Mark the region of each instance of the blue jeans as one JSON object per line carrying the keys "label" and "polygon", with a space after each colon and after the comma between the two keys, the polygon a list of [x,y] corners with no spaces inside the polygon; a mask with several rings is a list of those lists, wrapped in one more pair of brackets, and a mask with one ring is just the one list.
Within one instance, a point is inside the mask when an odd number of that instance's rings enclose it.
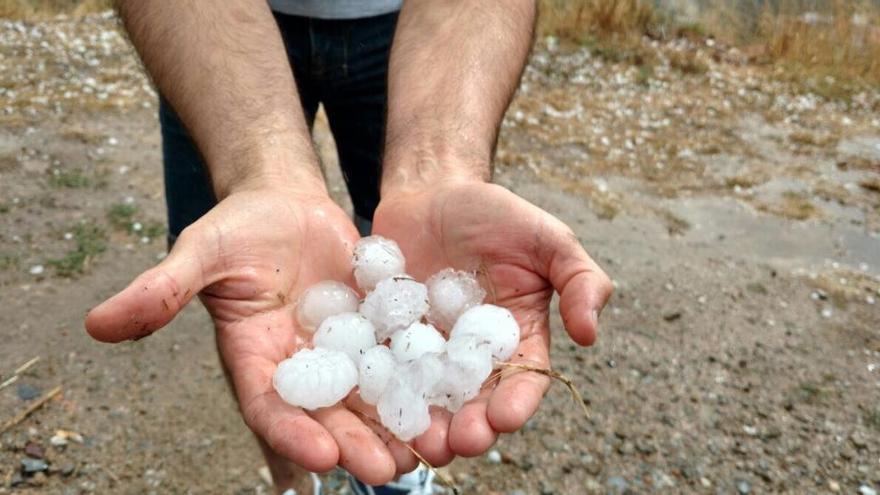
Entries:
{"label": "blue jeans", "polygon": [[[379,201],[379,187],[387,96],[387,74],[389,53],[397,18],[396,13],[360,19],[340,20],[315,19],[276,13],[276,17],[295,76],[303,111],[308,124],[312,126],[319,103],[323,104],[337,147],[341,169],[354,207],[356,223],[362,234],[368,234],[374,211]],[[182,230],[208,212],[217,202],[202,158],[172,108],[163,98],[160,102],[159,114],[163,147],[164,174],[169,233],[169,242],[173,243]]]}

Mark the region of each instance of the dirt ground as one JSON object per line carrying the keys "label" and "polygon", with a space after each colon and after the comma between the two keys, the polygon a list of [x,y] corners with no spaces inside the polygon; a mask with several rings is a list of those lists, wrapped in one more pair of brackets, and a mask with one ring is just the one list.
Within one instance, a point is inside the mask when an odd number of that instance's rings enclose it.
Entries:
{"label": "dirt ground", "polygon": [[[573,378],[593,413],[585,420],[563,386],[554,386],[537,414],[521,432],[501,437],[492,456],[457,460],[446,469],[465,493],[526,494],[635,493],[875,493],[880,484],[880,234],[880,93],[862,93],[844,101],[829,101],[772,78],[769,69],[743,63],[735,50],[687,41],[654,46],[660,61],[651,71],[603,58],[584,48],[561,48],[553,39],[540,41],[502,130],[495,180],[566,221],[616,282],[617,292],[603,315],[598,344],[585,350],[571,345],[554,317],[553,367]],[[57,385],[62,393],[0,436],[0,493],[270,493],[257,447],[237,413],[218,364],[209,320],[202,308],[193,303],[169,327],[145,340],[112,346],[92,342],[82,328],[84,313],[164,255],[164,208],[155,97],[110,15],[35,23],[0,22],[0,383],[33,356],[41,359],[0,392],[0,422],[9,419]],[[334,196],[344,203],[345,193],[324,122],[315,131]],[[347,493],[338,475],[328,475],[330,493]]]}

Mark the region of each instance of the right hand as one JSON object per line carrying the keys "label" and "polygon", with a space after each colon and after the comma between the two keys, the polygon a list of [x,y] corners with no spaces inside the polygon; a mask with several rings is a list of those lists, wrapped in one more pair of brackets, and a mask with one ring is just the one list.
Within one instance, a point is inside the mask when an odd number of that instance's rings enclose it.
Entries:
{"label": "right hand", "polygon": [[348,216],[323,192],[299,191],[277,186],[265,186],[231,193],[206,215],[183,231],[169,255],[157,266],[141,274],[129,286],[89,312],[85,328],[97,341],[116,342],[141,338],[166,325],[198,293],[214,322],[219,352],[233,384],[245,423],[276,453],[311,471],[324,472],[340,465],[365,483],[377,485],[390,481],[396,473],[399,457],[408,455],[400,444],[384,442],[359,416],[341,404],[309,412],[285,403],[273,388],[272,379],[276,364],[309,343],[309,336],[297,328],[293,307],[300,294],[313,283],[327,279],[346,281],[353,286],[350,260],[352,247],[359,237]]}

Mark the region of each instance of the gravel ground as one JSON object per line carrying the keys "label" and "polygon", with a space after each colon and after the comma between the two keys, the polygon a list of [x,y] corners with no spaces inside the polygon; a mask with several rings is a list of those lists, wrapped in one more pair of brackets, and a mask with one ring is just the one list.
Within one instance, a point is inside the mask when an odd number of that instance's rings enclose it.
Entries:
{"label": "gravel ground", "polygon": [[[771,68],[753,65],[735,50],[705,42],[645,43],[654,61],[650,69],[593,50],[561,47],[554,39],[540,41],[501,133],[495,180],[565,220],[617,282],[617,293],[603,314],[600,341],[588,350],[573,347],[554,318],[553,366],[573,379],[592,411],[586,420],[563,386],[555,385],[538,414],[521,432],[501,438],[490,456],[458,460],[444,469],[466,493],[873,493],[880,485],[880,183],[880,94],[868,92],[834,102],[780,81]],[[209,320],[200,306],[189,307],[167,329],[139,342],[108,346],[92,343],[81,328],[84,313],[164,255],[163,202],[155,97],[111,15],[35,23],[0,21],[0,314],[0,384],[32,356],[41,359],[0,392],[0,422],[9,419],[58,385],[62,393],[0,436],[0,493],[270,493],[257,448],[235,410],[214,352]],[[315,132],[334,196],[347,205],[325,123],[320,121]],[[331,493],[347,493],[338,475],[327,475]]]}

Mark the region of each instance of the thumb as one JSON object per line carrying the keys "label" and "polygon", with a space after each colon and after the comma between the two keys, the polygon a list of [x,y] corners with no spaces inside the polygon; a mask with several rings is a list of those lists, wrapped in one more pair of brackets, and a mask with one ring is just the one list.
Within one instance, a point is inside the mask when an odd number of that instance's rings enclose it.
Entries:
{"label": "thumb", "polygon": [[574,341],[582,345],[591,345],[595,340],[598,329],[598,316],[613,292],[613,286],[608,276],[588,255],[577,238],[568,228],[564,227],[557,235],[544,236],[543,240],[547,243],[538,251],[542,256],[541,264],[544,268],[544,273],[560,296],[559,308],[566,330]]}
{"label": "thumb", "polygon": [[199,253],[198,244],[184,232],[178,239],[174,247],[166,258],[157,266],[141,274],[125,289],[91,310],[86,317],[85,326],[89,334],[97,340],[112,343],[145,337],[169,323],[176,315],[205,285]]}

